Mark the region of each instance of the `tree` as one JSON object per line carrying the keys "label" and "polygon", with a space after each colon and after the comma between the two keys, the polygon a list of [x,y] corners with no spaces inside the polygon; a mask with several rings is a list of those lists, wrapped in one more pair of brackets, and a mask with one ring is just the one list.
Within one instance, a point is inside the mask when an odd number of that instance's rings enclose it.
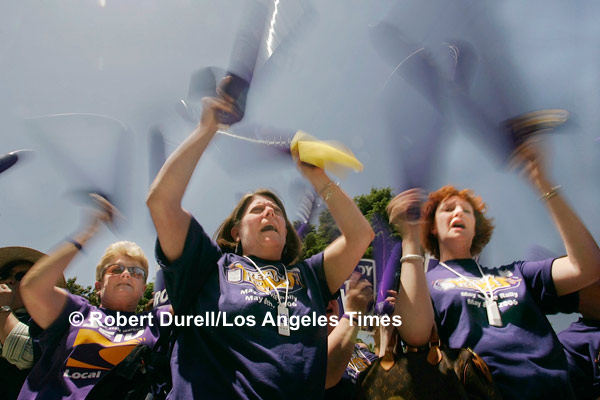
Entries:
{"label": "tree", "polygon": [[[310,231],[305,237],[303,242],[302,257],[303,259],[307,258],[324,250],[340,233],[331,214],[328,210],[324,210],[319,217],[319,224],[317,228],[311,227]],[[391,232],[393,230],[387,222],[386,208],[389,202],[392,198],[392,188],[372,188],[369,194],[356,196],[354,200],[360,210],[373,226],[375,215],[379,214],[388,226]],[[365,253],[365,257],[372,258],[373,249],[371,245]]]}
{"label": "tree", "polygon": [[88,300],[92,305],[99,306],[99,300],[95,290],[96,289],[91,286],[84,287],[77,283],[76,282],[77,277],[73,277],[68,279],[66,285],[66,289],[72,294],[80,296]]}

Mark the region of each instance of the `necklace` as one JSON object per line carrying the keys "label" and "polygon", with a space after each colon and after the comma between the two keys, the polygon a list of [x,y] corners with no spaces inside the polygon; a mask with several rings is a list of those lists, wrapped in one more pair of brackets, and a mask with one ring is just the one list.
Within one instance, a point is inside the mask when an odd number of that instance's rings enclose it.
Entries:
{"label": "necklace", "polygon": [[448,266],[444,262],[440,262],[439,264],[456,275],[465,280],[468,284],[481,292],[485,299],[488,321],[491,326],[502,327],[503,324],[499,309],[497,302],[494,298],[493,290],[488,280],[484,274],[480,265],[476,262],[478,268],[483,280],[486,282],[489,293],[476,284],[474,279],[467,277]]}
{"label": "necklace", "polygon": [[278,305],[277,312],[277,317],[278,333],[283,336],[290,336],[289,319],[289,311],[287,307],[288,301],[289,284],[289,280],[286,266],[282,263],[281,263],[284,269],[285,275],[286,290],[285,291],[285,298],[282,304],[281,299],[279,292],[277,288],[258,266],[253,260],[246,256],[242,256],[250,262],[261,275],[266,282],[274,289],[277,296]]}

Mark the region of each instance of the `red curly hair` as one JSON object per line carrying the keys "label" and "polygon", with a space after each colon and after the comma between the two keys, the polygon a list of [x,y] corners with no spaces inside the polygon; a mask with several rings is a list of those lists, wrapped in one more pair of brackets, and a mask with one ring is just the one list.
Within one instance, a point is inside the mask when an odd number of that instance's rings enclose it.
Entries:
{"label": "red curly hair", "polygon": [[423,228],[421,232],[421,240],[424,247],[439,260],[440,256],[439,243],[436,235],[432,233],[435,223],[435,214],[439,205],[448,198],[456,196],[469,202],[473,208],[476,223],[475,226],[475,235],[471,245],[470,252],[472,256],[479,254],[491,238],[494,229],[493,218],[487,218],[485,214],[487,210],[486,205],[478,195],[477,197],[472,190],[468,189],[459,190],[451,185],[447,185],[429,194],[428,199],[424,204],[422,210],[422,214]]}

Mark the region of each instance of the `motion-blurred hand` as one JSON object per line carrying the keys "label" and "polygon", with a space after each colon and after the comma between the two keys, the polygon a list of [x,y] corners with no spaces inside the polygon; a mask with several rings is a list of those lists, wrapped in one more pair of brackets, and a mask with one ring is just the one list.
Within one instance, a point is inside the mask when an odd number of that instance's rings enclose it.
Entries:
{"label": "motion-blurred hand", "polygon": [[513,169],[519,169],[521,174],[525,176],[531,183],[536,188],[541,192],[546,192],[551,185],[548,179],[545,163],[545,155],[543,149],[542,143],[538,138],[534,137],[521,144],[515,151],[509,165]]}
{"label": "motion-blurred hand", "polygon": [[[300,161],[297,151],[292,153],[292,157],[296,163],[297,168],[304,177],[315,186],[316,182],[319,182],[318,178],[322,178],[327,176],[323,169],[313,165]],[[320,190],[322,188],[314,188]]]}
{"label": "motion-blurred hand", "polygon": [[211,131],[216,131],[220,122],[218,117],[219,111],[232,114],[239,114],[235,106],[235,100],[225,92],[225,88],[231,80],[231,76],[226,76],[221,81],[217,87],[217,93],[218,97],[206,97],[202,98],[203,107],[199,125]]}
{"label": "motion-blurred hand", "polygon": [[346,311],[365,313],[374,300],[374,296],[372,284],[365,279],[361,279],[361,274],[357,272],[354,272],[346,283]]}
{"label": "motion-blurred hand", "polygon": [[404,240],[406,236],[410,236],[418,238],[420,226],[420,222],[418,217],[420,213],[420,208],[424,194],[422,190],[418,188],[413,188],[399,194],[391,200],[386,209],[388,214],[390,223],[401,235]]}

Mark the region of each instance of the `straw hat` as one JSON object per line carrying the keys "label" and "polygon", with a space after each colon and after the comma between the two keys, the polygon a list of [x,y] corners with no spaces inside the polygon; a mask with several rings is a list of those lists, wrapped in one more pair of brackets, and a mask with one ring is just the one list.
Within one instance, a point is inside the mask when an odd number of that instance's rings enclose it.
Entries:
{"label": "straw hat", "polygon": [[[7,265],[15,261],[23,261],[27,262],[36,263],[41,257],[45,256],[45,254],[37,250],[31,248],[18,246],[14,246],[10,247],[6,247],[0,248],[0,276]],[[60,287],[66,287],[66,283],[64,275],[57,281],[56,285]]]}

